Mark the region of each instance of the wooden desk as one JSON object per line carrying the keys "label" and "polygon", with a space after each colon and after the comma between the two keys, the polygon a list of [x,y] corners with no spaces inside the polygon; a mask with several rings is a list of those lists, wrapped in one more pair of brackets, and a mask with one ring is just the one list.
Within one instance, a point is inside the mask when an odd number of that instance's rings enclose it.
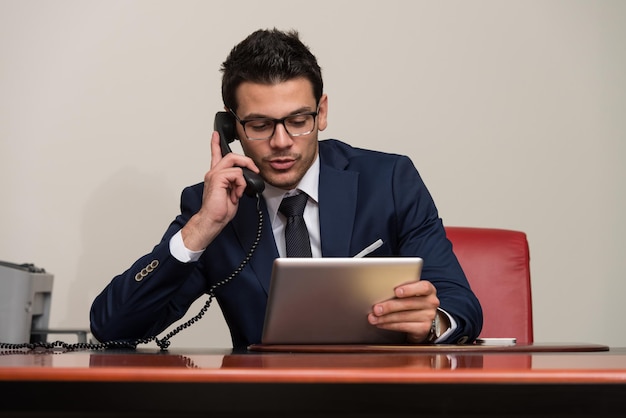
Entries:
{"label": "wooden desk", "polygon": [[450,349],[313,353],[265,352],[234,354],[227,351],[171,350],[167,353],[147,348],[131,351],[0,354],[0,416],[30,417],[34,416],[71,417],[97,416],[136,417],[242,416],[247,413],[256,417],[366,417],[516,416],[591,416],[596,417],[623,416],[626,409],[626,348],[587,352],[515,351],[497,350],[467,351]]}

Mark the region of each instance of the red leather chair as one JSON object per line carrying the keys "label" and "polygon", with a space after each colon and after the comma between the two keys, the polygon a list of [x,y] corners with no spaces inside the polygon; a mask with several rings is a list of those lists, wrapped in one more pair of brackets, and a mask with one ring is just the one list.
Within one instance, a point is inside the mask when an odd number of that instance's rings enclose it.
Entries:
{"label": "red leather chair", "polygon": [[480,338],[515,337],[518,343],[533,343],[532,305],[530,279],[530,268],[529,249],[526,234],[519,231],[498,229],[463,227],[446,227],[446,234],[474,292],[478,298],[483,308],[484,323]]}

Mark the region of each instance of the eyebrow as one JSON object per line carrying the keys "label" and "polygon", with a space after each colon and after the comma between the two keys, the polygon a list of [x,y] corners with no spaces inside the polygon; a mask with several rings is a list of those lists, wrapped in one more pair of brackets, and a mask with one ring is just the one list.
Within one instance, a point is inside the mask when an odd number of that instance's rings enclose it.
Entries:
{"label": "eyebrow", "polygon": [[[262,119],[281,119],[279,118],[275,118],[265,115],[257,113],[252,113],[248,115],[245,115],[247,116],[241,118],[241,120]],[[303,113],[314,111],[310,106],[304,106],[300,108],[295,110],[283,117],[287,117],[297,115]]]}

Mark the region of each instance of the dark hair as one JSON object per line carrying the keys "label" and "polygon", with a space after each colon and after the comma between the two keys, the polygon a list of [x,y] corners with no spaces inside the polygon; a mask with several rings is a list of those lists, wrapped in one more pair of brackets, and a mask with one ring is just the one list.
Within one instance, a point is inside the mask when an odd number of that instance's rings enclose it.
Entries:
{"label": "dark hair", "polygon": [[301,42],[297,31],[293,30],[284,32],[276,29],[255,31],[244,40],[233,48],[221,68],[223,74],[222,81],[222,96],[225,106],[236,112],[238,105],[235,94],[240,84],[246,81],[263,84],[275,84],[303,76],[311,82],[315,99],[317,104],[322,96],[323,88],[321,69],[315,57],[310,51],[308,47]]}

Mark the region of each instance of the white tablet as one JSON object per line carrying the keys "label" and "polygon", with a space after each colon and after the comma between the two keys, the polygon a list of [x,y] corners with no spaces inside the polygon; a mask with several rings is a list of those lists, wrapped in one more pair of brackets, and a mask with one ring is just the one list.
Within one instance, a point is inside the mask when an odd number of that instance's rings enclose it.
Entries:
{"label": "white tablet", "polygon": [[401,284],[419,280],[423,263],[422,258],[394,257],[378,258],[277,258],[274,263],[261,344],[397,344],[405,341],[405,333],[383,330],[369,324],[367,317],[374,304],[394,297],[394,288]]}

